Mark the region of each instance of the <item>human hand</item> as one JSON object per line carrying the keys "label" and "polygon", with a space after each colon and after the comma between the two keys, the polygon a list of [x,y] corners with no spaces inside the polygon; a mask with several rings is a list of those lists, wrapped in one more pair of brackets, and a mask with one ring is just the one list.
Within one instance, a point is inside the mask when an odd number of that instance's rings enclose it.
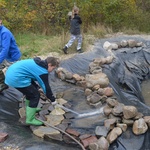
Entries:
{"label": "human hand", "polygon": [[54,106],[58,104],[57,101],[55,101],[50,103]]}
{"label": "human hand", "polygon": [[70,12],[72,11],[68,12],[68,16],[72,16],[72,12]]}

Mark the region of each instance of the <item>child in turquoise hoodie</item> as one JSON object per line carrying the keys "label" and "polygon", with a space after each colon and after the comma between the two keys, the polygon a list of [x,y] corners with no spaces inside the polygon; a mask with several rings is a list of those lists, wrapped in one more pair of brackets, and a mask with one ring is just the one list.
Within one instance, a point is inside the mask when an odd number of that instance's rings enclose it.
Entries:
{"label": "child in turquoise hoodie", "polygon": [[[10,66],[6,72],[5,78],[5,82],[8,86],[16,88],[18,90],[23,93],[26,97],[26,122],[27,124],[38,125],[42,125],[42,122],[38,121],[35,117],[35,114],[38,108],[37,109],[38,102],[39,104],[40,95],[39,91],[37,87],[39,86],[43,89],[43,91],[48,99],[50,99],[53,105],[57,104],[49,83],[49,80],[48,75],[49,77],[49,72],[52,72],[58,65],[59,64],[58,59],[57,59],[53,57],[48,57],[44,60],[41,60],[41,58],[37,57],[36,58],[23,60],[18,61]],[[35,80],[38,84],[38,86],[37,85],[35,82]]]}

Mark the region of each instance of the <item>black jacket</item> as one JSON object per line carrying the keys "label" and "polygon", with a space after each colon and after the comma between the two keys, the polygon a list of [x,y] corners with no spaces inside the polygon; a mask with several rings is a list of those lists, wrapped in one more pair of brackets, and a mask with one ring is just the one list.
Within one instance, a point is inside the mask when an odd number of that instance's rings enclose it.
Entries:
{"label": "black jacket", "polygon": [[75,14],[73,19],[71,19],[71,24],[70,22],[71,26],[71,29],[70,30],[71,34],[75,35],[79,35],[80,33],[80,24],[82,24],[82,21],[80,17],[76,14]]}

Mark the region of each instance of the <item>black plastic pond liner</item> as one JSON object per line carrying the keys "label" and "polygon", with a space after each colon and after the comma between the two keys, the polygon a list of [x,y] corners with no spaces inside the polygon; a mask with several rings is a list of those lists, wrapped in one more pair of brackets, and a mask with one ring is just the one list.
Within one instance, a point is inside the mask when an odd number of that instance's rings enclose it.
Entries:
{"label": "black plastic pond liner", "polygon": [[[106,73],[110,81],[110,85],[113,89],[115,93],[115,96],[119,102],[123,103],[126,105],[131,105],[136,107],[139,111],[145,115],[143,116],[150,115],[150,106],[144,103],[144,100],[141,89],[141,85],[142,81],[150,79],[150,42],[138,37],[120,36],[121,37],[103,39],[96,42],[95,46],[93,51],[78,54],[71,58],[62,61],[60,65],[62,67],[73,73],[76,73],[83,76],[89,72],[89,63],[93,61],[94,58],[105,57],[111,55],[107,51],[103,49],[103,45],[105,41],[114,42],[119,42],[122,40],[126,40],[133,39],[146,44],[142,47],[132,48],[123,48],[113,51],[113,52],[116,57],[111,64],[107,65],[103,65],[103,72]],[[6,132],[9,134],[9,138],[4,142],[0,144],[0,148],[12,145],[12,147],[18,146],[21,150],[48,150],[46,149],[55,150],[77,150],[82,148],[53,141],[46,141],[33,135],[28,127],[21,126],[21,125],[18,121],[19,117],[18,112],[18,100],[20,100],[22,96],[20,92],[12,88],[9,88],[3,92],[0,96],[0,132]],[[122,134],[112,145],[111,143],[109,150],[150,150],[150,129],[144,134],[138,136],[133,134],[132,130],[133,129],[129,127],[127,131]],[[55,93],[67,90],[75,86],[69,83],[59,80],[53,71],[50,76],[50,82],[52,89]],[[75,94],[72,100],[76,99]]]}

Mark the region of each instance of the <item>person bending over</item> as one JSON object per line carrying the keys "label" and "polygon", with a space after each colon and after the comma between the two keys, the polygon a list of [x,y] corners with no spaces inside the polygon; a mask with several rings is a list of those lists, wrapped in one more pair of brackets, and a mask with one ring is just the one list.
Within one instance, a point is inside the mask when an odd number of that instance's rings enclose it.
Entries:
{"label": "person bending over", "polygon": [[36,81],[42,89],[43,91],[50,100],[51,100],[52,104],[53,105],[57,104],[57,103],[51,89],[48,78],[49,72],[52,72],[59,64],[58,59],[54,57],[48,57],[44,60],[40,60],[42,59],[40,57],[36,57],[32,59],[29,59],[21,60],[11,65],[7,70],[5,76],[5,84],[9,85],[8,86],[16,88],[18,90],[23,93],[26,97],[26,103],[25,101],[26,107],[26,124],[38,125],[42,125],[42,122],[36,119],[35,116],[40,97],[40,93],[35,83]]}

